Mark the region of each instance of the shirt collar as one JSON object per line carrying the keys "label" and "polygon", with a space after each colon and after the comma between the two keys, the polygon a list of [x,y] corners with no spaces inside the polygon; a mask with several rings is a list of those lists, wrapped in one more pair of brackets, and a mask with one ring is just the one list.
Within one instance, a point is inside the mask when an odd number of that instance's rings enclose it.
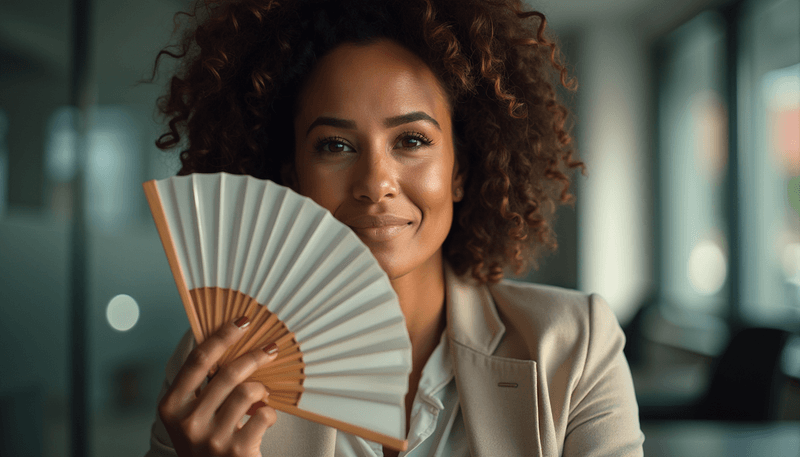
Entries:
{"label": "shirt collar", "polygon": [[450,382],[454,378],[454,373],[448,339],[445,332],[443,332],[438,345],[431,354],[422,371],[418,389],[418,395],[428,403],[436,407],[440,410],[444,408],[443,404],[436,394]]}
{"label": "shirt collar", "polygon": [[505,332],[505,328],[499,316],[488,286],[480,284],[469,275],[457,276],[448,263],[444,262],[446,290],[446,303],[447,331],[450,338],[454,341],[486,355],[493,354]]}

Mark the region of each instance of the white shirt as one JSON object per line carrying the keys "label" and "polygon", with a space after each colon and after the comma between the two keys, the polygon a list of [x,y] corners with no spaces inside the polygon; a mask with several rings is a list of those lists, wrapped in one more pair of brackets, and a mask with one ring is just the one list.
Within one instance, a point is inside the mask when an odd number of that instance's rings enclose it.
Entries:
{"label": "white shirt", "polygon": [[[408,450],[399,454],[400,456],[419,457],[469,457],[469,450],[460,409],[448,339],[443,331],[440,341],[423,368],[417,392],[412,406],[408,436]],[[384,455],[381,445],[347,433],[337,431],[335,457],[380,457]]]}

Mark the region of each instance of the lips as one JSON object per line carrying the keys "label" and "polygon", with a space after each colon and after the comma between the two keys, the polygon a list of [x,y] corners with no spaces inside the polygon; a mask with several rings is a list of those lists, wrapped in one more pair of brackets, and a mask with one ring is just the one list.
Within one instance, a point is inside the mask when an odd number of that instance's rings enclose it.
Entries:
{"label": "lips", "polygon": [[361,215],[342,221],[347,225],[354,229],[365,229],[384,228],[388,227],[410,225],[413,220],[392,215]]}
{"label": "lips", "polygon": [[347,225],[365,242],[382,242],[392,240],[412,225],[413,221],[410,219],[393,215],[384,214],[382,215],[362,215],[342,220]]}

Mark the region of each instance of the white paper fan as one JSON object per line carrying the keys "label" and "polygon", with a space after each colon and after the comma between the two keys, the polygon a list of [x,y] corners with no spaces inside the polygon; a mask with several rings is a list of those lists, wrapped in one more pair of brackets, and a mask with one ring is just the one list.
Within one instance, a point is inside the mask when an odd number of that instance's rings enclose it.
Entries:
{"label": "white paper fan", "polygon": [[224,324],[246,314],[251,320],[251,329],[220,361],[221,365],[254,348],[277,342],[280,354],[274,362],[256,372],[251,379],[264,383],[270,389],[269,404],[276,409],[343,430],[398,450],[405,450],[405,398],[411,366],[411,346],[398,300],[385,273],[362,240],[317,203],[275,183],[247,176],[220,173],[183,176],[145,182],[144,189],[195,337],[198,344]]}

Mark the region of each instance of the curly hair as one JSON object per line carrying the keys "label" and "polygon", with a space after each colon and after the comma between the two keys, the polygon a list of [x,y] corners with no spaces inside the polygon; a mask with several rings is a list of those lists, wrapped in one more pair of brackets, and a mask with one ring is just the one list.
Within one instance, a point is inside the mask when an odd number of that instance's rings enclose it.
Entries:
{"label": "curly hair", "polygon": [[317,61],[341,42],[364,43],[387,37],[398,42],[426,61],[450,97],[457,164],[466,177],[463,200],[454,206],[454,222],[443,246],[443,254],[458,275],[470,272],[479,283],[498,282],[508,266],[518,275],[530,265],[536,267],[542,248],[554,251],[558,246],[552,226],[556,204],[575,203],[567,173],[578,166],[586,176],[585,164],[573,158],[575,153],[568,123],[571,112],[557,99],[555,88],[559,83],[569,90],[576,90],[575,78],[570,77],[555,41],[547,36],[545,15],[523,10],[520,0],[200,0],[190,12],[176,13],[175,20],[186,18],[190,21],[179,43],[161,50],[155,60],[154,78],[162,55],[180,59],[180,65],[157,107],[168,120],[168,129],[155,143],[162,151],[180,147],[181,174],[221,172],[244,174],[283,183],[282,170],[294,160],[293,120],[299,91]]}

